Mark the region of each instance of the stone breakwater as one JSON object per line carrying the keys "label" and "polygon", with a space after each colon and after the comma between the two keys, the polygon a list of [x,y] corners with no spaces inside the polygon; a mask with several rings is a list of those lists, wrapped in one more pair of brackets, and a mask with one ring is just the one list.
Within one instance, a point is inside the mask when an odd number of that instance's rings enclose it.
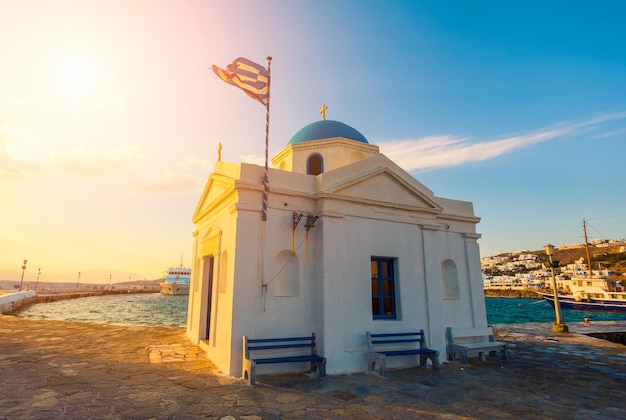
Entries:
{"label": "stone breakwater", "polygon": [[0,419],[80,419],[177,418],[244,419],[248,420],[304,418],[319,419],[386,419],[567,418],[626,419],[626,347],[585,335],[591,332],[626,330],[626,322],[582,323],[570,324],[571,334],[553,334],[550,323],[494,325],[498,339],[511,343],[511,359],[506,361],[490,355],[484,363],[472,357],[469,365],[444,360],[440,371],[419,367],[390,371],[387,380],[373,374],[336,375],[323,379],[306,374],[260,376],[256,387],[249,387],[242,379],[226,376],[215,368],[198,347],[186,340],[183,328],[119,326],[72,322],[26,319],[10,316],[0,317]]}
{"label": "stone breakwater", "polygon": [[35,303],[37,299],[37,295],[35,291],[29,291],[25,292],[9,293],[0,295],[0,314],[14,314],[26,308]]}

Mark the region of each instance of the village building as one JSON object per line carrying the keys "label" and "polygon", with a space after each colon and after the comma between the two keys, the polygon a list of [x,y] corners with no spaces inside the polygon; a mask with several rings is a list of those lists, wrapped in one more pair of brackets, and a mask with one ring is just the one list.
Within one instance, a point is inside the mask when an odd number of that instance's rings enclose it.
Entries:
{"label": "village building", "polygon": [[[259,338],[316,335],[318,353],[326,357],[328,374],[367,371],[366,331],[381,332],[425,331],[428,346],[439,351],[441,361],[445,356],[445,327],[486,327],[487,323],[476,228],[479,218],[474,215],[472,203],[439,197],[383,154],[357,130],[340,122],[323,119],[306,126],[295,134],[271,161],[265,221],[263,204],[265,168],[254,164],[225,162],[218,159],[193,216],[195,226],[192,273],[188,310],[187,337],[205,350],[210,360],[227,375],[240,376],[242,368],[242,337]],[[258,366],[257,374],[289,370],[306,371],[308,364],[290,366],[279,364]],[[418,363],[413,355],[388,361],[388,367],[410,366]]]}

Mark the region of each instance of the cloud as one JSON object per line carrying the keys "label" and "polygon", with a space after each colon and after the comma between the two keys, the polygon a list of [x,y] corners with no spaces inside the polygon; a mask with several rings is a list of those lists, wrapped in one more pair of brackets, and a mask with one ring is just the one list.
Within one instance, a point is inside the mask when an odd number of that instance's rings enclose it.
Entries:
{"label": "cloud", "polygon": [[27,178],[24,167],[20,165],[20,162],[14,159],[7,151],[7,142],[0,131],[0,185],[10,184],[21,179]]}
{"label": "cloud", "polygon": [[124,144],[117,145],[113,149],[105,151],[98,150],[92,146],[82,146],[77,150],[58,152],[47,152],[40,138],[37,142],[38,133],[34,132],[22,121],[8,114],[0,114],[0,185],[26,179],[37,173],[53,173],[68,174],[90,178],[96,178],[116,172],[125,171],[130,167],[133,160],[146,154],[143,150]]}
{"label": "cloud", "polygon": [[176,162],[176,166],[184,169],[195,168],[199,168],[211,171],[215,164],[214,162],[206,159],[201,159],[194,156],[188,156]]}
{"label": "cloud", "polygon": [[8,139],[11,137],[18,137],[29,133],[29,128],[21,121],[7,114],[0,113],[0,186],[12,184],[18,181],[28,178],[30,173],[41,171],[40,165],[33,162],[25,161],[16,156],[15,149],[12,145],[13,143]]}
{"label": "cloud", "polygon": [[578,123],[570,123],[557,125],[533,132],[491,141],[476,142],[472,137],[457,137],[452,135],[432,136],[416,139],[396,140],[379,143],[382,152],[401,167],[409,172],[423,171],[492,159],[515,150],[578,132],[609,121],[626,118],[626,112],[622,113],[608,114]]}
{"label": "cloud", "polygon": [[125,144],[121,144],[110,151],[100,151],[91,146],[83,146],[77,150],[63,153],[57,153],[52,155],[50,166],[58,172],[90,178],[96,178],[116,172],[121,171],[126,171],[130,166],[130,161],[145,154],[145,152]]}
{"label": "cloud", "polygon": [[132,187],[133,191],[149,193],[198,193],[202,192],[206,179],[206,177],[178,171],[166,170],[156,177],[152,179],[136,181]]}
{"label": "cloud", "polygon": [[244,163],[254,164],[258,165],[263,166],[265,165],[265,161],[264,157],[259,156],[252,154],[248,154],[250,155],[241,155],[240,158]]}
{"label": "cloud", "polygon": [[593,137],[594,139],[607,138],[620,136],[624,136],[626,133],[626,128],[623,128],[615,130],[609,131],[595,135]]}

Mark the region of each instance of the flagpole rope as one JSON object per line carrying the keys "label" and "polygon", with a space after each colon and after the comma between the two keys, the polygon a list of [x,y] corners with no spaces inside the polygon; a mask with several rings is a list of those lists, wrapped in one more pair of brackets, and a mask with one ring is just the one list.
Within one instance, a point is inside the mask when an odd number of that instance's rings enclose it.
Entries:
{"label": "flagpole rope", "polygon": [[268,73],[267,90],[268,92],[266,108],[266,119],[265,142],[265,158],[264,187],[263,203],[262,212],[262,220],[265,221],[267,220],[267,214],[268,200],[269,190],[268,167],[268,154],[269,132],[269,123],[270,101],[271,70],[271,64],[272,56],[267,56],[268,63],[268,67],[267,69]]}

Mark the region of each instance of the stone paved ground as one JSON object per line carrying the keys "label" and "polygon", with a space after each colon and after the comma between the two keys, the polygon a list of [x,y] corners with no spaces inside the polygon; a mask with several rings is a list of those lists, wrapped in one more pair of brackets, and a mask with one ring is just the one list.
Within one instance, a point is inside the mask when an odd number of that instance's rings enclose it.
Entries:
{"label": "stone paved ground", "polygon": [[604,328],[626,331],[626,323],[602,325],[575,324],[570,326],[573,334],[553,335],[550,324],[499,325],[495,327],[501,340],[511,342],[511,360],[503,361],[494,356],[482,363],[474,357],[466,367],[458,361],[443,364],[440,371],[417,368],[390,371],[388,380],[369,374],[341,375],[323,379],[307,374],[260,376],[256,387],[251,388],[242,380],[223,375],[207,360],[199,348],[187,342],[182,328],[130,327],[28,319],[0,315],[0,419],[250,419],[306,418],[317,419],[404,419],[408,418],[463,419],[521,418],[626,419],[626,346],[584,336],[580,333]]}

